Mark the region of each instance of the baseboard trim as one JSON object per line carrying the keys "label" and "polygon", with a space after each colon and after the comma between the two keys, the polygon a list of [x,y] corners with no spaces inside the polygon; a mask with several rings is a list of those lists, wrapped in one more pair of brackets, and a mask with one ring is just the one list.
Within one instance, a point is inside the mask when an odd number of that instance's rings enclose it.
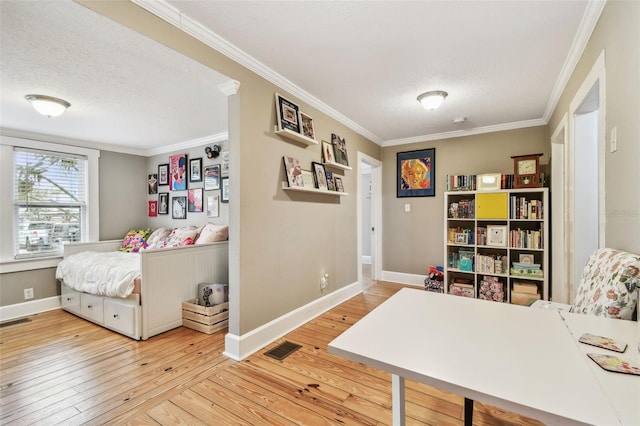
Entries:
{"label": "baseboard trim", "polygon": [[0,321],[10,320],[36,314],[61,308],[60,296],[52,296],[54,297],[45,298],[32,301],[9,305],[0,307]]}
{"label": "baseboard trim", "polygon": [[236,361],[240,361],[307,322],[362,292],[361,284],[356,282],[342,288],[267,323],[251,331],[240,336],[229,333],[225,336],[225,348],[224,355]]}
{"label": "baseboard trim", "polygon": [[424,279],[427,277],[424,275],[418,275],[398,272],[388,271],[382,271],[381,281],[396,283],[424,287]]}

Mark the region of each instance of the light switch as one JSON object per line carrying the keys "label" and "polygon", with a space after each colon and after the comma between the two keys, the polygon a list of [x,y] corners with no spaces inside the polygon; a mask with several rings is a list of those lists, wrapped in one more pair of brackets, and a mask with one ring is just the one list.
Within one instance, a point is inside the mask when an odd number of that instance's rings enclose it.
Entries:
{"label": "light switch", "polygon": [[411,205],[409,204],[405,204],[404,207],[405,212],[410,212],[411,210]]}

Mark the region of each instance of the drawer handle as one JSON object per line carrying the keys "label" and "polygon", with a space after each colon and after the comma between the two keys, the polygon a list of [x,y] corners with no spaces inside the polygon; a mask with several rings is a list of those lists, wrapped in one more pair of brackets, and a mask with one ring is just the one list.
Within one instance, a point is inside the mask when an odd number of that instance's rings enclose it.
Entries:
{"label": "drawer handle", "polygon": [[73,299],[69,297],[65,300],[70,301]]}
{"label": "drawer handle", "polygon": [[87,308],[89,309],[93,309],[93,306],[92,305],[88,305]]}
{"label": "drawer handle", "polygon": [[118,314],[114,314],[113,317],[115,318],[119,318],[119,315]]}

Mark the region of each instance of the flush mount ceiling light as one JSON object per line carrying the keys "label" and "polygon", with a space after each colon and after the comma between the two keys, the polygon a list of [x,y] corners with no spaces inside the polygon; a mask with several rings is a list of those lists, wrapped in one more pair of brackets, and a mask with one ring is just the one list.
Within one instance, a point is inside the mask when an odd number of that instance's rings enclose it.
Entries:
{"label": "flush mount ceiling light", "polygon": [[33,106],[39,113],[48,117],[56,117],[62,114],[71,104],[65,100],[48,96],[31,94],[24,97],[31,102]]}
{"label": "flush mount ceiling light", "polygon": [[426,92],[418,96],[417,100],[421,103],[424,108],[428,110],[434,110],[438,108],[442,104],[444,100],[449,94],[445,91],[441,91],[437,90],[438,91],[432,91]]}

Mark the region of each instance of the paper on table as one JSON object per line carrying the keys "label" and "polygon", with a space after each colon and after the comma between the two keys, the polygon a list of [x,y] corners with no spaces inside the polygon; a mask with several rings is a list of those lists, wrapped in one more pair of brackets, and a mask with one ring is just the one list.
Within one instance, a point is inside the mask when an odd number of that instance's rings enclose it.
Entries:
{"label": "paper on table", "polygon": [[605,337],[594,335],[589,333],[585,333],[579,338],[579,342],[595,346],[614,351],[622,353],[626,350],[627,344],[623,342],[619,342],[613,339]]}

